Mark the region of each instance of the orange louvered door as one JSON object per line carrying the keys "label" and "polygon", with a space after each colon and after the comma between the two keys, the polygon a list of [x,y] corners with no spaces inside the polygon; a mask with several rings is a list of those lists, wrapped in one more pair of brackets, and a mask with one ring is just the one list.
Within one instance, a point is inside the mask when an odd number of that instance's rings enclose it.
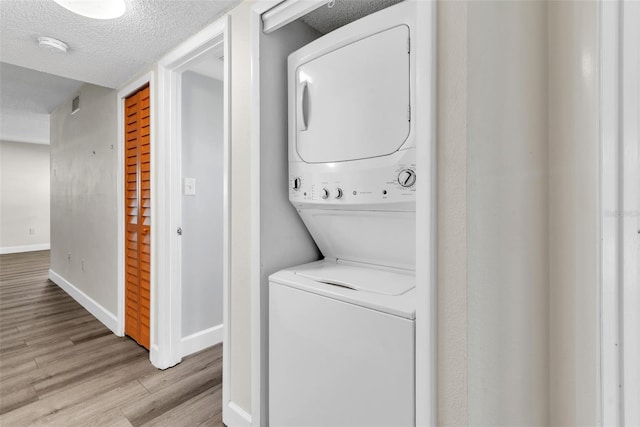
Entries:
{"label": "orange louvered door", "polygon": [[150,345],[150,244],[151,237],[150,194],[150,103],[149,86],[125,99],[125,144],[126,148],[125,163],[125,222],[126,226],[125,237],[125,333],[148,350]]}

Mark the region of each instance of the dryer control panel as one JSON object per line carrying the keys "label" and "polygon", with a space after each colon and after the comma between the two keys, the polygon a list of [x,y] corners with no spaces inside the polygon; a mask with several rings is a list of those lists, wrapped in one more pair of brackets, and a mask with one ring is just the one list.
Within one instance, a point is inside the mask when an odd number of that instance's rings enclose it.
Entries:
{"label": "dryer control panel", "polygon": [[415,210],[415,201],[416,187],[419,183],[418,174],[415,163],[410,156],[404,156],[403,161],[397,163],[372,165],[370,161],[368,165],[354,165],[355,162],[312,164],[297,162],[291,162],[289,166],[289,199],[297,208],[302,208],[306,205],[311,205],[315,208],[346,209]]}

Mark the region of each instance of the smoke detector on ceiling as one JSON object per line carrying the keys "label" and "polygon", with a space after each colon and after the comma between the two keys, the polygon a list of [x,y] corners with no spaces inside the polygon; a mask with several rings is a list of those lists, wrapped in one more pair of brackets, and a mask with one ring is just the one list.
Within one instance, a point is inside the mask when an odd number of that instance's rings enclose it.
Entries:
{"label": "smoke detector on ceiling", "polygon": [[61,53],[67,53],[69,46],[64,42],[60,40],[50,37],[42,36],[38,38],[38,43],[39,47],[49,50]]}

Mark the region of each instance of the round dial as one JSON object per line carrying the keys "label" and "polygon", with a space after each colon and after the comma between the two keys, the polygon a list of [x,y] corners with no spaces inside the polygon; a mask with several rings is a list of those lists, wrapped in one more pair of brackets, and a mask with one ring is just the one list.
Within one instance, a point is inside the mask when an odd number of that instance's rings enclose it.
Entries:
{"label": "round dial", "polygon": [[403,187],[410,187],[414,185],[416,181],[416,174],[414,170],[410,169],[404,169],[399,173],[398,178],[398,183]]}
{"label": "round dial", "polygon": [[322,199],[327,199],[329,196],[329,190],[325,188],[323,188],[321,192],[321,195]]}
{"label": "round dial", "polygon": [[336,199],[341,199],[343,196],[343,190],[340,188],[336,188],[335,200]]}
{"label": "round dial", "polygon": [[292,182],[292,186],[293,190],[298,191],[300,190],[302,185],[302,181],[300,177],[295,177]]}

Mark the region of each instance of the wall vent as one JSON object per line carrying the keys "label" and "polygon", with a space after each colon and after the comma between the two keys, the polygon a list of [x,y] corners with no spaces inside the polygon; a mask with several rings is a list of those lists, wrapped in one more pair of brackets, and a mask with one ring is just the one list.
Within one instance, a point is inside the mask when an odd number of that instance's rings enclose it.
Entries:
{"label": "wall vent", "polygon": [[78,112],[80,108],[79,106],[79,102],[80,102],[79,96],[77,96],[73,99],[72,103],[71,114],[74,114]]}

